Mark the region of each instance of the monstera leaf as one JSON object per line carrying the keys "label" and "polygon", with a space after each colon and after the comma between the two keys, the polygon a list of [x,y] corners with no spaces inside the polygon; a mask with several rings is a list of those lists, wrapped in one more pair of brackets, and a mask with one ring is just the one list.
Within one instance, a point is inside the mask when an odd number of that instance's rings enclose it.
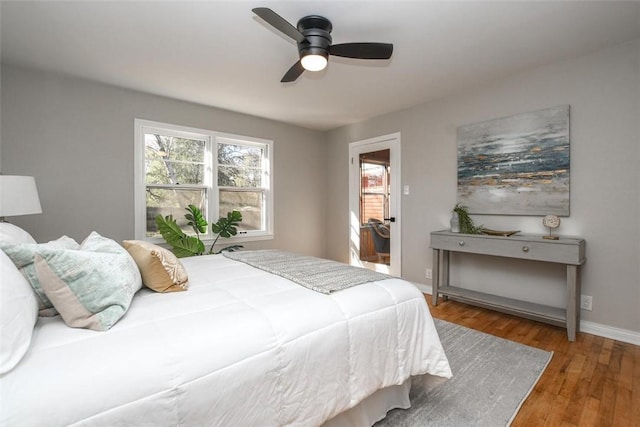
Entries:
{"label": "monstera leaf", "polygon": [[172,252],[178,257],[186,257],[203,254],[205,250],[204,243],[197,237],[186,235],[177,224],[171,214],[163,218],[162,215],[156,215],[156,222],[159,230],[163,238],[168,244],[172,246]]}
{"label": "monstera leaf", "polygon": [[205,234],[207,231],[208,224],[201,211],[197,206],[190,204],[186,209],[188,213],[184,215],[188,222],[188,225],[192,227],[196,235]]}
{"label": "monstera leaf", "polygon": [[[221,217],[217,222],[212,224],[212,231],[217,234],[217,235],[210,248],[209,253],[214,253],[213,249],[219,237],[223,237],[228,238],[237,234],[237,227],[242,220],[242,216],[241,212],[235,210],[231,212],[228,212],[226,217]],[[221,252],[229,248],[225,248],[220,251]],[[237,245],[236,245],[238,247],[242,247]]]}
{"label": "monstera leaf", "polygon": [[[172,215],[165,216],[157,215],[155,219],[159,230],[163,238],[172,248],[172,252],[178,257],[186,257],[204,254],[206,249],[204,244],[200,238],[200,234],[205,234],[207,230],[207,222],[199,208],[194,205],[189,205],[186,209],[188,213],[184,215],[190,225],[196,234],[196,236],[187,235],[178,225]],[[221,217],[216,223],[212,224],[212,231],[216,236],[207,254],[213,254],[225,251],[233,251],[243,247],[240,245],[234,245],[223,248],[218,252],[214,252],[214,246],[220,237],[228,238],[237,234],[237,227],[242,220],[242,214],[238,211],[227,212],[227,217]]]}
{"label": "monstera leaf", "polygon": [[212,224],[212,231],[222,237],[228,238],[237,234],[237,227],[242,220],[241,212],[235,210],[231,212],[228,212],[226,217],[221,217],[216,223]]}

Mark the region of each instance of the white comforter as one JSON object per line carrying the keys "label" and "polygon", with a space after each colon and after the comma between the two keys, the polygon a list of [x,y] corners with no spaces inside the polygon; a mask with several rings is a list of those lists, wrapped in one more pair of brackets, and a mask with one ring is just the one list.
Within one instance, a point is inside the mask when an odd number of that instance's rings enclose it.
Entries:
{"label": "white comforter", "polygon": [[122,425],[141,426],[315,426],[356,405],[379,388],[400,384],[412,375],[429,374],[440,379],[450,377],[451,372],[423,296],[412,284],[397,278],[362,285],[328,295],[316,293],[286,280],[222,256],[217,255],[182,259],[192,284],[187,292],[159,294],[144,289],[137,294],[128,313],[108,333],[69,328],[58,318],[42,318],[38,321],[30,350],[18,366],[0,379],[0,426]]}

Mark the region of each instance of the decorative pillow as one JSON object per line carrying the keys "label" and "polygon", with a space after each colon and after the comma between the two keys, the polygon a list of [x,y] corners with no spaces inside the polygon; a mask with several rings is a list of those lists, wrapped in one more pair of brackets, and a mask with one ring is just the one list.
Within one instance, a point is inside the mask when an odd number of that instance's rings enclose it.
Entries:
{"label": "decorative pillow", "polygon": [[26,231],[10,223],[6,222],[0,222],[0,242],[6,243],[17,244],[28,243],[35,244],[36,242],[32,236]]}
{"label": "decorative pillow", "polygon": [[0,251],[0,375],[8,372],[15,367],[27,351],[31,341],[33,328],[37,320],[38,312],[38,302],[28,282],[4,252]]}
{"label": "decorative pillow", "polygon": [[100,236],[97,232],[93,232],[82,244],[80,250],[58,250],[47,248],[40,249],[35,256],[35,269],[42,289],[68,326],[103,331],[110,329],[126,312],[134,295],[142,286],[140,274],[135,263],[127,251],[114,241]]}
{"label": "decorative pillow", "polygon": [[39,305],[39,315],[45,317],[56,316],[58,313],[51,302],[42,290],[36,273],[34,264],[35,256],[39,251],[46,248],[53,249],[69,249],[75,250],[80,249],[80,245],[74,240],[66,236],[63,236],[58,239],[43,244],[31,243],[13,244],[0,241],[0,247],[11,259],[15,265],[27,279],[31,285],[38,299]]}
{"label": "decorative pillow", "polygon": [[144,285],[157,292],[169,292],[186,291],[188,288],[188,276],[182,264],[174,254],[168,250],[159,246],[144,241],[134,240],[125,240],[123,244],[136,263],[142,276],[142,280]]}
{"label": "decorative pillow", "polygon": [[46,246],[64,249],[73,249],[75,250],[80,249],[80,245],[73,239],[65,235],[64,235],[59,238],[55,240],[49,242],[45,244]]}

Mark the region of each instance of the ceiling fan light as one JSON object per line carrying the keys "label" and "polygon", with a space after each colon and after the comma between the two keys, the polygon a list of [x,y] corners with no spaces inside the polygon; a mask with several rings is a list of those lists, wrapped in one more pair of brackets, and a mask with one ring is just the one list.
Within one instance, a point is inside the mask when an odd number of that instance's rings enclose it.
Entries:
{"label": "ceiling fan light", "polygon": [[319,71],[323,70],[326,66],[328,61],[326,57],[322,55],[314,54],[310,54],[301,58],[301,63],[304,69],[308,71]]}

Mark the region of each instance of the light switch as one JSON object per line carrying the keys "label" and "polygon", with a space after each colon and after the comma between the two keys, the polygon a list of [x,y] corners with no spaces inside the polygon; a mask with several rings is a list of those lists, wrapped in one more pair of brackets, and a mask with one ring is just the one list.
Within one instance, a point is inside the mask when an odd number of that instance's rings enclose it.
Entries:
{"label": "light switch", "polygon": [[405,185],[403,189],[403,194],[405,195],[409,195],[410,193],[410,189],[409,185]]}

